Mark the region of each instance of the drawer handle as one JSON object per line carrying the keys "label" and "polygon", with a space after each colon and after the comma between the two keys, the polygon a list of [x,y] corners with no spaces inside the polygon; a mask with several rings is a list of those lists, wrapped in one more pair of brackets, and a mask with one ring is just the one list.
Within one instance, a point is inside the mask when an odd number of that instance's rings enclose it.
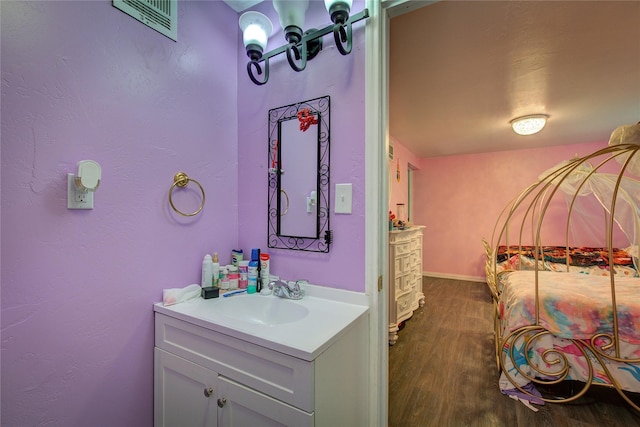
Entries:
{"label": "drawer handle", "polygon": [[223,407],[224,407],[227,401],[226,398],[220,398],[222,399],[218,399],[217,402],[218,407],[222,408]]}
{"label": "drawer handle", "polygon": [[204,389],[204,393],[205,397],[210,398],[214,391],[213,388],[209,387]]}

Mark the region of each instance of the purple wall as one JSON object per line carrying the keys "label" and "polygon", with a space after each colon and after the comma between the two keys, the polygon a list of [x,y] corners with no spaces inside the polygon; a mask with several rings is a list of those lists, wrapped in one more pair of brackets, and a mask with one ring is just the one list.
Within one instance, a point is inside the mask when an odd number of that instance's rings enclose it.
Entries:
{"label": "purple wall", "polygon": [[[284,54],[272,60],[269,83],[262,86],[253,85],[246,73],[247,58],[240,44],[238,48],[238,88],[239,192],[239,244],[246,251],[257,244],[266,249],[267,217],[265,208],[267,204],[268,130],[267,114],[270,109],[327,95],[331,96],[331,208],[330,225],[334,233],[334,242],[329,253],[310,253],[270,248],[271,262],[270,271],[286,279],[307,278],[311,283],[355,291],[364,292],[364,244],[365,192],[364,159],[365,139],[364,22],[354,24],[354,46],[350,56],[341,56],[330,36],[325,37],[323,51],[309,63],[305,71],[298,73],[291,69]],[[353,183],[353,214],[333,214],[336,183]],[[306,16],[306,27],[321,28],[329,22],[323,2],[311,1]],[[269,1],[254,8],[270,17],[274,25],[274,33],[270,38],[267,51],[283,44],[284,40],[277,16]],[[352,10],[357,13],[364,7],[364,1],[355,1]]]}
{"label": "purple wall", "polygon": [[[238,240],[237,199],[237,15],[222,2],[179,2],[178,43],[172,41],[113,7],[110,1],[1,2],[2,98],[2,273],[2,375],[2,425],[127,426],[152,425],[153,415],[153,303],[161,300],[162,289],[199,283],[202,256],[214,250],[228,253]],[[95,196],[95,210],[66,210],[66,174],[83,158],[100,162],[103,180]],[[203,212],[190,220],[171,212],[167,197],[174,173],[184,171],[204,186],[208,198]],[[176,203],[186,211],[195,210],[200,199],[193,190],[178,193]]]}
{"label": "purple wall", "polygon": [[[304,73],[296,73],[283,61],[273,63],[269,85],[258,87],[249,81],[235,12],[219,1],[180,1],[177,44],[113,7],[110,1],[1,2],[2,78],[2,239],[2,348],[2,425],[131,426],[153,424],[153,303],[161,300],[162,289],[199,283],[202,255],[217,251],[225,264],[232,248],[266,247],[267,111],[271,108],[324,95],[331,95],[331,168],[332,198],[334,183],[354,183],[353,215],[330,215],[336,239],[329,255],[272,250],[272,271],[286,278],[308,278],[312,283],[364,292],[364,23],[356,24],[353,54],[343,58],[327,36],[325,48]],[[97,160],[102,166],[102,182],[95,196],[95,210],[83,211],[66,209],[66,176],[83,159]],[[203,185],[207,199],[203,212],[192,218],[179,217],[169,208],[168,191],[175,173],[183,170]],[[176,191],[176,204],[185,211],[195,211],[200,197],[191,184],[186,191]],[[321,2],[313,2],[307,15],[308,23],[320,27],[329,22]],[[260,6],[279,26],[270,2]],[[269,48],[282,44],[281,33],[273,36]],[[363,1],[355,1],[354,11],[362,10]]]}

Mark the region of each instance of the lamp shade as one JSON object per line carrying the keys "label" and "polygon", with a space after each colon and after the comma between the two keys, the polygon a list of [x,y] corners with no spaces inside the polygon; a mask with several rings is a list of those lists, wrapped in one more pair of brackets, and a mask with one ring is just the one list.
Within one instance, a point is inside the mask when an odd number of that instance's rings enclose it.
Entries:
{"label": "lamp shade", "polygon": [[271,22],[268,17],[261,13],[254,11],[249,11],[242,14],[239,19],[239,25],[243,33],[243,43],[245,47],[252,45],[258,45],[263,51],[266,47],[268,38],[271,34],[273,27]]}
{"label": "lamp shade", "polygon": [[537,133],[541,131],[544,127],[549,116],[542,114],[536,114],[532,115],[524,116],[514,119],[510,122],[512,127],[513,131],[519,135],[532,135]]}
{"label": "lamp shade", "polygon": [[332,22],[342,24],[348,19],[350,10],[352,5],[352,0],[324,0],[325,8],[329,13],[331,17]]}
{"label": "lamp shade", "polygon": [[309,4],[309,0],[273,0],[273,6],[279,16],[280,23],[283,30],[290,26],[294,26],[302,29],[304,26],[305,14]]}
{"label": "lamp shade", "polygon": [[352,0],[324,0],[325,6],[327,11],[331,13],[331,9],[335,4],[336,6],[340,5],[348,10],[350,10],[350,9],[352,5]]}

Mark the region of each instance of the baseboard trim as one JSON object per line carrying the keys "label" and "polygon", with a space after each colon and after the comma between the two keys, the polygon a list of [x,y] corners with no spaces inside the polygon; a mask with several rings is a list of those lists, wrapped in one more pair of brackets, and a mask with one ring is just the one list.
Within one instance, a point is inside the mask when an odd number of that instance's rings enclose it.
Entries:
{"label": "baseboard trim", "polygon": [[422,275],[425,276],[437,278],[450,279],[467,281],[476,282],[481,282],[486,283],[486,277],[482,276],[472,276],[453,274],[444,273],[432,272],[423,271]]}

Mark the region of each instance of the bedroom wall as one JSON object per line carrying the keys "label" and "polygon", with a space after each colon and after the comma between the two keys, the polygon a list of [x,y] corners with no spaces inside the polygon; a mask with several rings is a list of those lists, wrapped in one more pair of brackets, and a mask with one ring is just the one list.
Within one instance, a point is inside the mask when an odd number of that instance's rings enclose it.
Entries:
{"label": "bedroom wall", "polygon": [[[386,161],[388,165],[389,187],[389,210],[393,212],[397,216],[397,204],[401,203],[405,204],[405,209],[408,211],[409,207],[408,203],[409,197],[408,191],[407,170],[410,163],[414,169],[414,175],[420,171],[421,159],[414,154],[401,143],[391,136],[390,138],[394,148],[394,159]],[[413,216],[416,211],[416,207],[414,205],[411,212],[406,213],[412,215],[411,222],[417,224]]]}
{"label": "bedroom wall", "polygon": [[[498,216],[508,201],[537,179],[540,173],[562,161],[587,154],[606,146],[606,141],[526,150],[519,150],[421,159],[421,170],[415,174],[415,223],[426,225],[423,258],[423,271],[428,275],[484,281],[484,252],[481,242],[482,237],[490,239]],[[560,230],[564,229],[560,222],[563,216],[551,213],[554,220],[549,223]]]}
{"label": "bedroom wall", "polygon": [[[178,42],[174,42],[113,7],[111,1],[1,1],[2,128],[1,309],[2,340],[1,407],[2,426],[62,425],[67,426],[150,426],[153,422],[153,356],[154,332],[152,303],[162,300],[162,289],[199,283],[202,255],[215,249],[228,253],[237,243],[237,59],[238,31],[237,14],[220,1],[178,1]],[[95,197],[95,210],[67,210],[67,176],[83,158],[100,162],[103,178]],[[169,210],[168,191],[175,173],[183,170],[203,185],[207,201],[202,213],[192,218],[181,217]],[[188,190],[176,196],[176,204],[184,210],[195,210],[201,196]]]}

